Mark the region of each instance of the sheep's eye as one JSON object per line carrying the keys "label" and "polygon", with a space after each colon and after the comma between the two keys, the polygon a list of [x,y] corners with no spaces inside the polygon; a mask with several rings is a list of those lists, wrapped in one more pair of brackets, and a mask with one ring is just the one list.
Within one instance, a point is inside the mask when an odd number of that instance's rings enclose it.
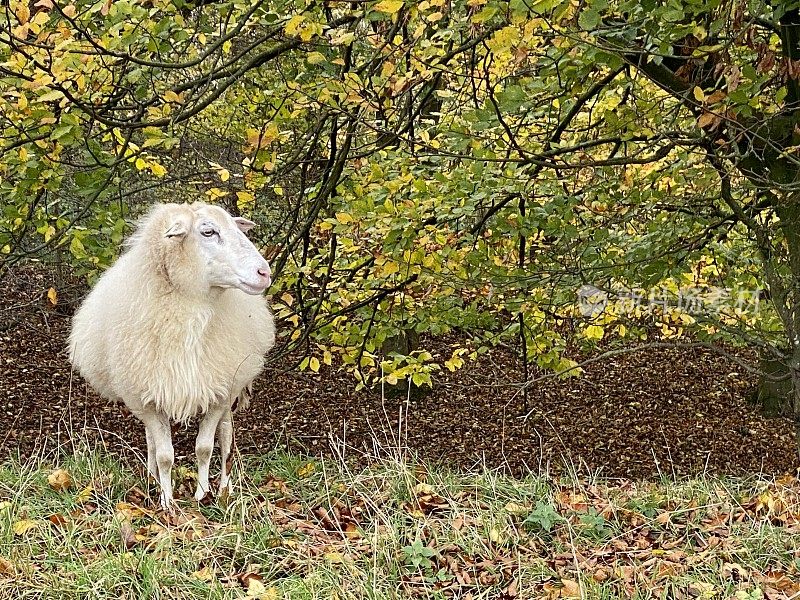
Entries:
{"label": "sheep's eye", "polygon": [[209,230],[205,230],[201,231],[201,235],[205,237],[209,238],[213,236],[218,233],[216,231],[212,229],[207,229]]}

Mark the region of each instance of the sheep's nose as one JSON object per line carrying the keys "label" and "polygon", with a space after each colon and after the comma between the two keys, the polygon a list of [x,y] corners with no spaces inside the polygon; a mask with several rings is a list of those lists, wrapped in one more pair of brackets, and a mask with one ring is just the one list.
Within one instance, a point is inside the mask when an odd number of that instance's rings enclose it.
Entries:
{"label": "sheep's nose", "polygon": [[258,271],[259,276],[266,279],[267,281],[267,285],[269,285],[271,278],[271,271],[269,265],[265,265],[263,268],[259,268]]}

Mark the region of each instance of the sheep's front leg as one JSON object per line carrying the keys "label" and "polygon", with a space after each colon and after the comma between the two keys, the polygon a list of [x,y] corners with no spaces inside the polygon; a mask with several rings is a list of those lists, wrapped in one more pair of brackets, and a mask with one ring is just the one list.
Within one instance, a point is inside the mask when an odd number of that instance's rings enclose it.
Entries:
{"label": "sheep's front leg", "polygon": [[217,429],[217,438],[219,443],[221,456],[221,472],[219,488],[220,495],[222,495],[223,491],[229,488],[230,481],[229,476],[230,475],[228,462],[230,455],[233,439],[232,412],[230,406],[226,406],[225,411],[219,422]]}
{"label": "sheep's front leg", "polygon": [[171,430],[168,417],[158,413],[149,407],[145,407],[133,413],[144,423],[145,427],[148,449],[148,469],[158,480],[161,489],[160,504],[163,509],[169,511],[173,511],[173,495],[171,477],[171,471],[174,461],[174,452],[171,437]]}
{"label": "sheep's front leg", "polygon": [[195,449],[198,465],[198,486],[195,494],[195,498],[199,503],[210,490],[209,475],[211,457],[213,452],[214,437],[218,426],[225,413],[225,406],[212,406],[207,411],[200,423]]}

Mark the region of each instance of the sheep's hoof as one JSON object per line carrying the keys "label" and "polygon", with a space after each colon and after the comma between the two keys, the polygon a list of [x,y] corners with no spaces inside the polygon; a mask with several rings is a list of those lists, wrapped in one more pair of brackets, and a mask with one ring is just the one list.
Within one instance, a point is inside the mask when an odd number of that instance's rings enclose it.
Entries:
{"label": "sheep's hoof", "polygon": [[195,500],[202,506],[208,505],[213,501],[214,495],[210,489],[205,490],[201,487],[199,485],[194,495]]}
{"label": "sheep's hoof", "polygon": [[222,505],[227,505],[229,501],[232,496],[232,486],[230,480],[224,486],[220,486],[218,492],[217,497]]}
{"label": "sheep's hoof", "polygon": [[162,492],[160,499],[160,506],[162,510],[170,515],[175,515],[176,508],[175,503],[172,497],[167,497]]}

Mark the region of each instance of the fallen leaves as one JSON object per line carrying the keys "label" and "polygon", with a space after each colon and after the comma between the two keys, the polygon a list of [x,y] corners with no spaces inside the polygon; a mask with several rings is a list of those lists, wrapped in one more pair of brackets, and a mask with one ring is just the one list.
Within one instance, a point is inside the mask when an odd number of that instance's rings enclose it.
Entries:
{"label": "fallen leaves", "polygon": [[21,519],[14,522],[12,526],[12,530],[15,535],[19,536],[23,536],[27,533],[39,527],[41,523],[37,520],[27,519]]}
{"label": "fallen leaves", "polygon": [[280,596],[277,588],[273,587],[268,588],[259,580],[252,577],[249,581],[247,588],[247,597],[256,599],[257,600],[277,600]]}
{"label": "fallen leaves", "polygon": [[0,576],[7,577],[14,577],[16,573],[16,570],[12,562],[5,558],[0,555]]}
{"label": "fallen leaves", "polygon": [[413,516],[420,518],[447,509],[450,505],[443,497],[436,493],[432,486],[424,482],[420,482],[414,486],[413,490],[414,496],[413,500],[406,504],[406,510]]}
{"label": "fallen leaves", "polygon": [[193,578],[206,583],[211,581],[214,577],[214,573],[210,566],[204,566],[204,567],[192,573],[191,576]]}
{"label": "fallen leaves", "polygon": [[63,492],[69,490],[73,485],[73,481],[69,472],[63,469],[57,469],[48,474],[48,485],[54,490],[58,492]]}
{"label": "fallen leaves", "polygon": [[94,491],[94,487],[92,485],[88,485],[81,490],[75,497],[75,502],[79,504],[84,504],[90,501],[92,497]]}

